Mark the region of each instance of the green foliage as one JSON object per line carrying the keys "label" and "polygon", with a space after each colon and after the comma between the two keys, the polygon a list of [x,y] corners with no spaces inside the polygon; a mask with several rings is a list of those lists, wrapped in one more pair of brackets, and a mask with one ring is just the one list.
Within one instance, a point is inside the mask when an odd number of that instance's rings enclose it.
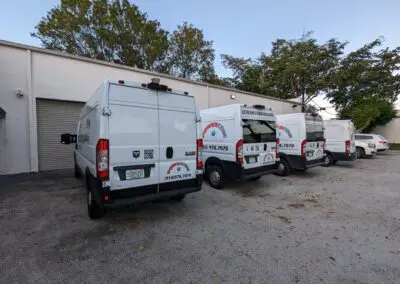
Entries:
{"label": "green foliage", "polygon": [[168,57],[165,64],[170,74],[184,78],[193,79],[197,79],[207,81],[214,81],[217,77],[214,70],[213,64],[215,57],[214,50],[212,46],[212,41],[205,40],[202,30],[196,28],[192,25],[185,22],[181,26],[180,24],[170,37]]}
{"label": "green foliage", "polygon": [[324,44],[319,44],[316,40],[311,37],[311,33],[307,32],[300,40],[290,40],[278,39],[272,43],[272,49],[269,55],[263,53],[255,60],[240,58],[236,58],[226,55],[222,56],[224,66],[232,70],[234,77],[235,87],[245,90],[286,99],[301,97],[304,105],[326,90],[329,85],[329,80],[337,65],[346,43],[342,43],[334,39],[330,40]]}
{"label": "green foliage", "polygon": [[211,41],[205,40],[202,30],[196,28],[192,25],[185,22],[174,31],[170,37],[167,31],[163,30],[158,21],[149,20],[146,14],[141,12],[136,5],[132,4],[127,0],[61,0],[61,4],[50,10],[47,15],[40,21],[32,35],[40,40],[45,48],[51,49],[102,60],[110,61],[143,69],[158,71],[189,79],[196,79],[212,83],[226,85],[226,83],[215,74],[213,63],[215,56]]}
{"label": "green foliage", "polygon": [[400,69],[400,48],[389,50],[388,48],[376,50],[384,41],[380,38],[345,56],[340,62],[336,71],[331,77],[331,85],[329,90],[327,91],[326,96],[335,107],[339,113],[341,118],[351,118],[355,123],[356,128],[362,131],[372,130],[376,126],[386,124],[396,116],[396,112],[393,103],[396,100],[400,90],[400,76],[398,72]]}

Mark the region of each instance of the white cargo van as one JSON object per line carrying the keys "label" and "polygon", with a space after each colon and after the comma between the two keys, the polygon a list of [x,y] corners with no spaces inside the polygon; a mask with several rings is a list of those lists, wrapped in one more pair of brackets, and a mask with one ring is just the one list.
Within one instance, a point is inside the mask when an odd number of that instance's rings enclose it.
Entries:
{"label": "white cargo van", "polygon": [[276,149],[275,117],[271,109],[268,109],[261,105],[249,105],[233,104],[230,105],[206,109],[200,111],[202,121],[204,146],[203,151],[203,162],[206,176],[211,186],[215,188],[222,188],[227,179],[235,180],[258,179],[263,175],[276,172],[279,160]]}
{"label": "white cargo van", "polygon": [[334,164],[338,161],[352,161],[357,158],[356,149],[355,138],[354,134],[355,130],[353,122],[350,120],[326,120],[324,123],[325,128],[326,146],[326,155],[324,165],[327,166]]}
{"label": "white cargo van", "polygon": [[[108,207],[115,207],[167,197],[179,200],[183,199],[187,193],[200,191],[202,183],[202,162],[201,153],[202,147],[200,117],[196,110],[195,99],[186,92],[180,92],[159,84],[159,79],[154,79],[148,84],[142,84],[120,81],[116,82],[108,81],[104,82],[82,109],[80,116],[76,146],[74,153],[75,161],[75,173],[84,177],[87,187],[87,200],[89,216],[93,218],[100,218]],[[74,135],[63,134],[61,143],[67,143],[74,142]]]}
{"label": "white cargo van", "polygon": [[278,175],[285,176],[289,174],[292,169],[301,170],[306,170],[309,168],[322,165],[324,161],[324,126],[322,117],[317,114],[303,113],[295,113],[291,114],[276,115],[277,123],[277,127],[278,149],[280,156]]}

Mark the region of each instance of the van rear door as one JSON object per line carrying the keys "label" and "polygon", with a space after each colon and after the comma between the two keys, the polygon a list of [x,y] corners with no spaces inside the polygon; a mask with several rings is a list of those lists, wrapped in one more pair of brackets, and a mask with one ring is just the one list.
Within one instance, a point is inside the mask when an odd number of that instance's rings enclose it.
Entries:
{"label": "van rear door", "polygon": [[109,107],[111,111],[108,122],[109,139],[110,149],[110,172],[111,190],[139,187],[138,191],[138,195],[142,193],[157,193],[159,177],[159,133],[158,106],[157,91],[143,88],[139,85],[129,85],[110,84],[109,87],[108,97]]}
{"label": "van rear door", "polygon": [[324,126],[322,118],[319,116],[309,115],[305,115],[306,134],[306,138],[307,142],[305,146],[306,153],[306,157],[307,161],[313,161],[311,160],[322,159],[324,156]]}
{"label": "van rear door", "polygon": [[243,134],[243,140],[244,168],[246,169],[276,164],[276,119],[272,112],[269,111],[264,108],[256,108],[241,106],[241,122]]}
{"label": "van rear door", "polygon": [[189,180],[196,179],[196,144],[197,140],[196,110],[194,97],[187,95],[158,91],[159,114],[160,162],[160,173],[159,180],[160,186],[159,191],[161,192],[180,188],[189,185]]}
{"label": "van rear door", "polygon": [[354,153],[356,152],[355,135],[355,128],[353,122],[349,121],[348,126],[346,127],[348,127],[350,142],[350,153]]}

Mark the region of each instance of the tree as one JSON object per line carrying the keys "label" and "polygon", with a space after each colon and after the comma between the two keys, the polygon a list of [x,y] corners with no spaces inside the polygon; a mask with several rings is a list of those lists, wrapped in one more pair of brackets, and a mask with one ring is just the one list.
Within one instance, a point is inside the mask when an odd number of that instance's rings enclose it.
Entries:
{"label": "tree", "polygon": [[393,104],[397,98],[400,91],[400,47],[391,50],[387,48],[376,50],[383,43],[383,39],[379,38],[355,51],[350,53],[341,60],[339,66],[336,71],[331,77],[331,85],[326,96],[335,107],[341,118],[349,118],[353,120],[357,129],[361,131],[367,131],[371,130],[376,126],[386,124],[396,116],[396,112]]}
{"label": "tree", "polygon": [[297,98],[301,97],[303,106],[301,111],[304,111],[306,104],[326,90],[329,85],[329,79],[337,66],[344,48],[346,44],[333,39],[329,40],[324,44],[318,44],[317,40],[311,37],[312,33],[307,31],[300,40],[292,40],[278,39],[272,43],[272,49],[269,55],[263,53],[255,60],[234,57],[223,55],[223,62],[224,66],[232,70],[237,87],[244,90],[255,92],[284,99]]}
{"label": "tree", "polygon": [[31,35],[39,39],[44,47],[69,53],[118,63],[150,70],[159,70],[168,50],[168,32],[162,29],[158,21],[149,20],[146,14],[141,12],[135,4],[130,4],[128,0],[61,0],[61,4],[50,10],[45,18],[44,16]]}
{"label": "tree", "polygon": [[186,22],[182,23],[184,24],[178,26],[176,30],[172,34],[169,41],[169,46],[168,57],[165,64],[168,71],[171,75],[189,79],[195,79],[209,82],[217,79],[218,78],[214,70],[213,64],[215,57],[215,52],[212,46],[212,41],[208,41],[204,39],[203,31]]}

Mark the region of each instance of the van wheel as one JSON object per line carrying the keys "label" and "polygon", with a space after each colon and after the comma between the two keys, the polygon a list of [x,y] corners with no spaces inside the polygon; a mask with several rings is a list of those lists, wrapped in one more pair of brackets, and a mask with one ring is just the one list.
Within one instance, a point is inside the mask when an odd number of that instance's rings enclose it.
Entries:
{"label": "van wheel", "polygon": [[364,149],[360,147],[356,147],[356,152],[357,158],[364,158],[365,156],[365,151]]}
{"label": "van wheel", "polygon": [[281,159],[278,165],[278,170],[276,174],[276,175],[283,176],[287,176],[290,172],[290,167],[287,161],[283,159]]}
{"label": "van wheel", "polygon": [[217,165],[212,165],[207,167],[207,176],[209,184],[214,188],[218,189],[222,189],[224,186],[224,179],[222,169]]}
{"label": "van wheel", "polygon": [[97,219],[103,217],[105,213],[105,210],[100,206],[102,205],[98,204],[94,197],[93,190],[90,188],[88,188],[87,193],[87,204],[89,217],[92,219]]}
{"label": "van wheel", "polygon": [[334,163],[334,160],[331,154],[326,154],[325,159],[324,157],[324,162],[323,166],[328,167]]}
{"label": "van wheel", "polygon": [[170,198],[171,200],[176,201],[182,201],[186,196],[185,194],[181,194],[181,195],[174,196]]}

